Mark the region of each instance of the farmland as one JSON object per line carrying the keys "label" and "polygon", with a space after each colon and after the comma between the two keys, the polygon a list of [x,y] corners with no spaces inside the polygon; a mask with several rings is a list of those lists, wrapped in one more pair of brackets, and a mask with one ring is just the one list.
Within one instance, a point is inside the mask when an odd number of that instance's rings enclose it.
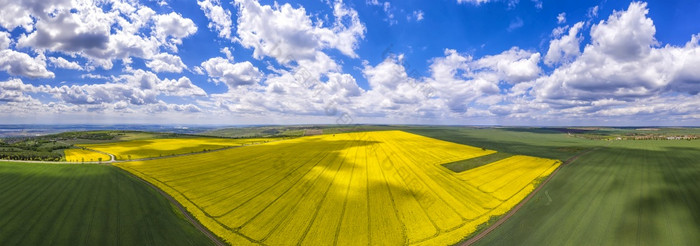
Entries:
{"label": "farmland", "polygon": [[564,166],[543,189],[546,193],[540,192],[516,214],[505,223],[480,241],[476,245],[563,245],[583,242],[593,245],[693,245],[700,241],[700,190],[700,144],[696,141],[645,140],[641,141],[614,141],[582,156],[574,164]]}
{"label": "farmland", "polygon": [[97,165],[62,165],[0,162],[0,244],[5,245],[199,245],[212,245],[211,241],[190,225],[172,205],[154,190],[122,170],[111,166]]}
{"label": "farmland", "polygon": [[64,149],[65,157],[66,161],[71,162],[87,162],[108,161],[111,159],[109,155],[89,150],[81,149]]}
{"label": "farmland", "polygon": [[207,151],[231,147],[268,142],[274,139],[258,138],[230,139],[222,138],[211,138],[193,137],[181,138],[166,138],[144,139],[116,142],[93,144],[82,144],[76,145],[81,147],[100,151],[113,154],[117,160],[132,160],[153,157],[159,157]]}
{"label": "farmland", "polygon": [[492,217],[505,213],[533,190],[538,180],[548,175],[560,165],[558,161],[543,158],[515,155],[493,163],[459,173],[451,171],[440,164],[483,156],[496,151],[433,139],[400,131],[382,131],[315,136],[279,141],[216,152],[154,160],[116,163],[121,167],[160,187],[182,203],[192,214],[212,231],[232,244],[258,243],[271,244],[311,244],[332,243],[345,245],[445,244],[455,243],[473,232]]}
{"label": "farmland", "polygon": [[[361,128],[330,128],[338,133],[267,142],[213,152],[198,152],[192,155],[120,162],[115,164],[159,187],[175,198],[195,217],[217,235],[233,244],[381,244],[444,245],[457,243],[480,232],[518,203],[538,185],[542,189],[510,218],[478,241],[476,245],[564,245],[582,242],[604,245],[648,244],[657,245],[692,245],[700,239],[699,189],[696,180],[700,179],[700,146],[696,140],[630,140],[608,141],[605,132],[619,136],[638,136],[646,130],[593,130],[568,133],[568,129],[526,128],[484,128],[421,126],[367,126],[372,129],[399,129],[403,131],[352,132]],[[209,244],[209,240],[185,221],[180,213],[161,196],[124,171],[112,166],[0,163],[0,212],[17,216],[0,219],[0,242],[14,244],[78,245],[83,244]],[[169,144],[187,147],[187,140],[201,137],[133,132],[109,132],[115,139],[89,141],[108,145],[176,139],[183,142]],[[537,185],[564,160],[578,155],[577,161],[561,167],[547,184]],[[681,129],[661,129],[654,133],[691,134]],[[149,216],[159,214],[145,228],[138,217]],[[52,139],[43,139],[43,146],[53,147]],[[151,148],[158,155],[173,150]],[[66,157],[72,151],[97,152],[66,148]],[[79,211],[94,211],[94,218],[85,215]],[[88,224],[92,225],[88,233],[79,232]],[[32,143],[38,139],[29,139],[19,144]],[[34,212],[22,212],[18,206]],[[40,244],[37,238],[48,238]],[[24,226],[17,221],[30,221]],[[119,239],[112,235],[119,231]]]}
{"label": "farmland", "polygon": [[[538,156],[564,160],[590,150],[571,164],[562,166],[557,174],[527,203],[514,216],[478,242],[477,245],[563,245],[572,244],[611,245],[693,245],[700,240],[700,206],[698,181],[700,177],[700,146],[697,140],[639,140],[605,141],[574,137],[567,134],[539,128],[488,128],[484,129],[453,127],[416,127],[405,130],[418,134],[459,143],[471,144],[505,152]],[[663,129],[678,134],[694,134],[698,129]],[[616,130],[608,130],[616,134]]]}

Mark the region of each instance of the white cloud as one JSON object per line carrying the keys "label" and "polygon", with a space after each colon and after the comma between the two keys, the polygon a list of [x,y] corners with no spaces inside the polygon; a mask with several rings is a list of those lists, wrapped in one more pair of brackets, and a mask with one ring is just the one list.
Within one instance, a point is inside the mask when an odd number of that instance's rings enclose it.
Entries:
{"label": "white cloud", "polygon": [[[30,32],[34,30],[34,19],[31,17],[44,17],[47,13],[51,13],[56,9],[65,7],[69,4],[69,0],[62,0],[58,1],[0,1],[0,26],[11,31],[18,27],[22,27],[26,32]],[[37,9],[48,10],[44,12],[32,12]]]}
{"label": "white cloud", "polygon": [[470,109],[469,105],[481,96],[485,94],[491,94],[498,93],[498,79],[491,79],[492,76],[481,74],[474,70],[479,70],[480,68],[476,67],[472,57],[467,55],[457,53],[455,50],[446,49],[444,57],[435,58],[430,66],[431,78],[427,79],[427,84],[436,90],[436,93],[443,102],[450,112],[464,114]]}
{"label": "white cloud", "polygon": [[[28,46],[66,52],[76,52],[84,50],[96,49],[98,50],[107,48],[110,34],[110,25],[115,21],[113,16],[106,14],[96,6],[89,3],[62,3],[59,5],[48,4],[44,5],[39,3],[29,2],[24,2],[22,7],[32,11],[25,14],[37,18],[35,25],[36,31],[20,38],[18,42],[20,47],[24,47]],[[75,12],[70,12],[73,7],[77,8]],[[54,17],[49,16],[47,13],[53,13]]]}
{"label": "white cloud", "polygon": [[599,6],[595,6],[590,8],[589,8],[587,13],[587,17],[590,19],[598,16]]}
{"label": "white cloud", "polygon": [[636,105],[644,99],[661,95],[674,91],[680,93],[697,94],[700,90],[700,73],[691,67],[700,66],[700,49],[696,35],[683,48],[668,45],[656,49],[657,42],[654,37],[655,29],[652,20],[646,17],[647,10],[645,3],[632,2],[626,11],[616,11],[608,19],[592,27],[591,34],[592,41],[577,59],[554,70],[550,75],[538,79],[534,92],[537,97],[558,107],[577,107],[601,100],[614,100],[628,102]]}
{"label": "white cloud", "polygon": [[558,14],[556,18],[557,18],[557,22],[558,24],[562,24],[566,22],[566,14],[567,13],[563,12],[559,14]]}
{"label": "white cloud", "polygon": [[543,8],[543,4],[542,0],[532,0],[532,1],[537,9],[541,9]]}
{"label": "white cloud", "polygon": [[189,78],[183,76],[177,80],[171,79],[164,79],[159,83],[158,88],[161,91],[166,95],[173,96],[187,97],[192,96],[207,96],[207,94],[204,90],[197,86],[193,84]]}
{"label": "white cloud", "polygon": [[[388,22],[390,26],[393,25],[397,24],[399,22],[393,17],[395,17],[394,12],[393,14],[395,8],[392,8],[391,4],[389,1],[381,2],[377,0],[373,0],[371,1],[366,1],[366,4],[372,6],[376,6],[381,7],[385,15],[384,21]],[[411,17],[410,15],[406,18],[410,21]]]}
{"label": "white cloud", "polygon": [[153,73],[139,69],[115,78],[113,81],[102,84],[66,85],[52,88],[47,91],[53,94],[57,98],[64,102],[79,105],[98,105],[111,104],[119,102],[126,102],[130,105],[139,105],[160,104],[158,96],[162,94],[164,95],[184,97],[197,96],[206,96],[207,94],[200,88],[195,85],[186,77],[182,77],[178,80],[170,79],[160,79]]}
{"label": "white cloud", "polygon": [[[22,19],[27,16],[31,21],[20,24],[28,29],[27,33],[20,35],[17,41],[17,48],[28,47],[37,50],[59,52],[72,56],[82,56],[88,60],[86,67],[91,70],[97,66],[107,69],[112,69],[114,59],[122,60],[133,57],[148,59],[159,53],[162,48],[168,48],[173,51],[177,51],[177,46],[182,43],[182,38],[189,36],[196,31],[196,27],[192,21],[175,13],[158,15],[151,9],[136,2],[128,1],[110,1],[106,2],[78,1],[56,1],[52,2],[38,1],[23,1],[6,4],[8,9],[23,9],[16,12],[15,18]],[[4,22],[2,26],[17,27],[18,23]],[[152,30],[150,35],[144,31]]]}
{"label": "white cloud", "polygon": [[518,47],[514,47],[497,55],[485,56],[475,61],[470,65],[475,70],[480,70],[479,74],[493,74],[497,80],[504,81],[510,83],[518,83],[532,80],[536,78],[542,73],[541,69],[538,65],[541,57],[540,53],[535,52],[535,53],[520,49]]}
{"label": "white cloud", "polygon": [[201,66],[207,73],[212,80],[218,83],[220,82],[225,84],[230,88],[247,85],[252,85],[258,83],[262,77],[262,73],[248,61],[236,63],[232,63],[227,59],[220,57],[214,57],[202,63]]}
{"label": "white cloud", "polygon": [[191,19],[185,18],[179,14],[174,12],[172,12],[166,15],[157,15],[153,17],[155,25],[154,30],[155,34],[159,39],[164,40],[168,37],[172,37],[171,42],[171,47],[176,49],[176,44],[181,44],[181,39],[189,36],[197,32],[197,27]]}
{"label": "white cloud", "polygon": [[557,64],[561,62],[566,62],[570,61],[576,57],[580,54],[580,43],[584,38],[578,34],[585,23],[579,22],[569,29],[568,35],[563,36],[558,39],[554,39],[550,41],[549,48],[544,60],[545,64],[550,65]]}
{"label": "white cloud", "polygon": [[153,71],[158,73],[165,72],[177,73],[181,73],[183,69],[186,69],[187,67],[182,61],[180,57],[175,55],[164,53],[163,53],[153,56],[152,60],[148,61],[145,65]]}
{"label": "white cloud", "polygon": [[234,59],[234,58],[231,51],[228,47],[224,47],[219,51],[226,55],[226,57],[229,61],[233,61]]}
{"label": "white cloud", "polygon": [[71,62],[62,57],[49,57],[48,59],[51,63],[54,66],[59,68],[77,70],[83,70],[82,66],[76,62]]}
{"label": "white cloud", "polygon": [[457,0],[458,3],[469,3],[477,5],[484,3],[486,3],[494,1],[495,0]]}
{"label": "white cloud", "polygon": [[507,28],[507,31],[511,32],[523,26],[524,26],[524,22],[520,17],[516,17],[514,20],[512,20]]}
{"label": "white cloud", "polygon": [[84,79],[86,78],[95,79],[99,79],[104,80],[111,79],[108,77],[103,75],[88,73],[80,76],[80,77]]}
{"label": "white cloud", "polygon": [[414,21],[419,22],[423,20],[424,18],[424,12],[421,10],[416,10],[418,11],[413,11],[412,14],[407,17],[408,20],[416,20]]}
{"label": "white cloud", "polygon": [[609,17],[607,21],[602,21],[591,28],[591,38],[594,45],[600,48],[602,52],[610,55],[614,58],[620,60],[631,60],[640,58],[643,55],[649,53],[652,46],[658,44],[654,37],[656,30],[652,20],[646,17],[648,10],[645,3],[639,2],[632,2],[627,11],[616,11]]}
{"label": "white cloud", "polygon": [[54,73],[47,70],[44,56],[41,54],[34,58],[30,57],[28,54],[7,49],[0,51],[0,70],[5,71],[14,76],[22,76],[32,78],[54,78]]}
{"label": "white cloud", "polygon": [[45,86],[36,86],[29,84],[24,84],[21,79],[12,79],[8,81],[4,81],[0,82],[0,102],[25,102],[35,100],[30,96],[24,93],[35,93],[44,91],[49,88]]}
{"label": "white cloud", "polygon": [[231,11],[223,9],[219,0],[204,0],[202,1],[198,0],[197,3],[204,12],[206,17],[210,20],[208,27],[214,29],[218,32],[218,36],[223,38],[232,39],[232,30],[233,22],[231,18]]}
{"label": "white cloud", "polygon": [[324,27],[323,21],[313,22],[303,7],[295,8],[288,4],[272,6],[266,5],[261,5],[255,0],[236,0],[235,3],[239,10],[237,31],[239,43],[246,48],[252,48],[254,58],[261,59],[264,55],[276,58],[278,62],[286,63],[292,60],[305,60],[314,59],[320,50],[328,48],[334,48],[351,57],[357,57],[354,51],[357,47],[358,39],[364,37],[365,27],[360,21],[356,11],[345,7],[341,2],[335,2],[333,12],[335,21],[331,27]]}
{"label": "white cloud", "polygon": [[[131,73],[111,78],[114,80],[103,84],[65,85],[54,87],[46,85],[37,86],[25,83],[19,79],[14,79],[0,83],[0,102],[6,102],[0,106],[3,112],[44,112],[61,114],[67,112],[101,112],[107,110],[118,110],[122,112],[134,111],[129,108],[130,105],[148,112],[155,107],[163,108],[172,111],[200,112],[200,108],[191,104],[180,105],[176,104],[167,104],[157,98],[161,95],[184,97],[202,97],[207,95],[203,90],[195,85],[186,76],[178,79],[160,79],[153,73],[141,70],[136,70]],[[58,102],[41,103],[30,95],[37,93],[45,93],[53,96]]]}
{"label": "white cloud", "polygon": [[8,49],[10,46],[12,42],[12,41],[10,38],[10,34],[6,32],[0,31],[0,50]]}

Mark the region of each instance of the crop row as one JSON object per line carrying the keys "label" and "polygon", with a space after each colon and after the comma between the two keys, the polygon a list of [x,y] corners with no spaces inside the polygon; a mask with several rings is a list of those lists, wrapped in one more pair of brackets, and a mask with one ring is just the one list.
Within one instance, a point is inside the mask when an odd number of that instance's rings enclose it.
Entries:
{"label": "crop row", "polygon": [[[503,214],[525,197],[534,187],[533,181],[550,173],[559,163],[548,159],[524,157],[492,169],[486,168],[499,162],[461,173],[455,173],[439,165],[448,161],[472,158],[492,153],[493,151],[434,139],[399,131],[371,132],[312,136],[189,156],[137,162],[118,163],[123,167],[156,183],[179,200],[214,232],[231,243],[292,244],[316,245],[320,244],[375,245],[454,243],[469,234],[492,216]],[[490,175],[485,180],[481,175]]]}

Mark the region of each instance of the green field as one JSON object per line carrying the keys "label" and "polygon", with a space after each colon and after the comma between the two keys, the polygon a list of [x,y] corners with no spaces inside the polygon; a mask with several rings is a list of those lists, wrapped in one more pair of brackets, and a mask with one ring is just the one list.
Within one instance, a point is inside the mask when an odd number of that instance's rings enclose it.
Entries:
{"label": "green field", "polygon": [[196,229],[161,195],[141,181],[113,166],[86,165],[36,164],[0,162],[0,236],[0,244],[5,245],[212,245],[211,241]]}
{"label": "green field", "polygon": [[455,172],[462,172],[471,169],[475,168],[507,158],[513,156],[512,154],[508,153],[500,152],[496,152],[496,153],[469,159],[443,164],[442,165],[451,170]]}
{"label": "green field", "polygon": [[436,129],[413,129],[414,132],[433,137],[512,153],[566,159],[588,149],[596,149],[583,155],[570,165],[565,165],[525,206],[506,222],[476,244],[480,245],[694,245],[700,242],[700,163],[700,141],[672,140],[606,141],[574,138],[562,133],[545,133],[519,130],[454,128]]}
{"label": "green field", "polygon": [[[526,155],[564,160],[580,155],[573,163],[562,166],[549,182],[510,219],[479,241],[478,245],[696,245],[700,238],[700,140],[630,140],[606,141],[613,136],[634,137],[647,132],[651,135],[678,134],[697,134],[699,130],[681,128],[649,130],[606,128],[602,129],[532,128],[494,128],[407,126],[344,126],[340,127],[319,127],[327,134],[379,129],[397,129],[425,136],[498,151],[498,153],[443,165],[456,172],[468,170],[511,155]],[[209,240],[184,219],[180,213],[162,196],[142,182],[116,167],[95,165],[63,165],[11,163],[0,162],[0,232],[0,245],[140,245],[145,244],[168,245],[195,245],[212,244]],[[110,140],[78,139],[73,141],[110,142],[137,139],[147,140],[162,135],[138,132],[118,133]]]}

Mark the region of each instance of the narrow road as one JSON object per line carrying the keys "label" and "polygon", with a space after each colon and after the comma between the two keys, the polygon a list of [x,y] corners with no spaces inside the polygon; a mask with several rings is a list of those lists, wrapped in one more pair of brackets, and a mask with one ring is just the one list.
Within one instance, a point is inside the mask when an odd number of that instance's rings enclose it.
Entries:
{"label": "narrow road", "polygon": [[540,183],[536,189],[532,191],[529,195],[513,208],[505,215],[501,217],[498,221],[475,236],[469,239],[460,245],[465,246],[472,245],[487,235],[509,219],[533,197],[536,195],[539,190],[552,179],[559,170],[564,166],[572,163],[577,160],[580,156],[598,149],[600,148],[593,148],[586,151],[577,154],[571,157],[565,161],[541,183]]}

